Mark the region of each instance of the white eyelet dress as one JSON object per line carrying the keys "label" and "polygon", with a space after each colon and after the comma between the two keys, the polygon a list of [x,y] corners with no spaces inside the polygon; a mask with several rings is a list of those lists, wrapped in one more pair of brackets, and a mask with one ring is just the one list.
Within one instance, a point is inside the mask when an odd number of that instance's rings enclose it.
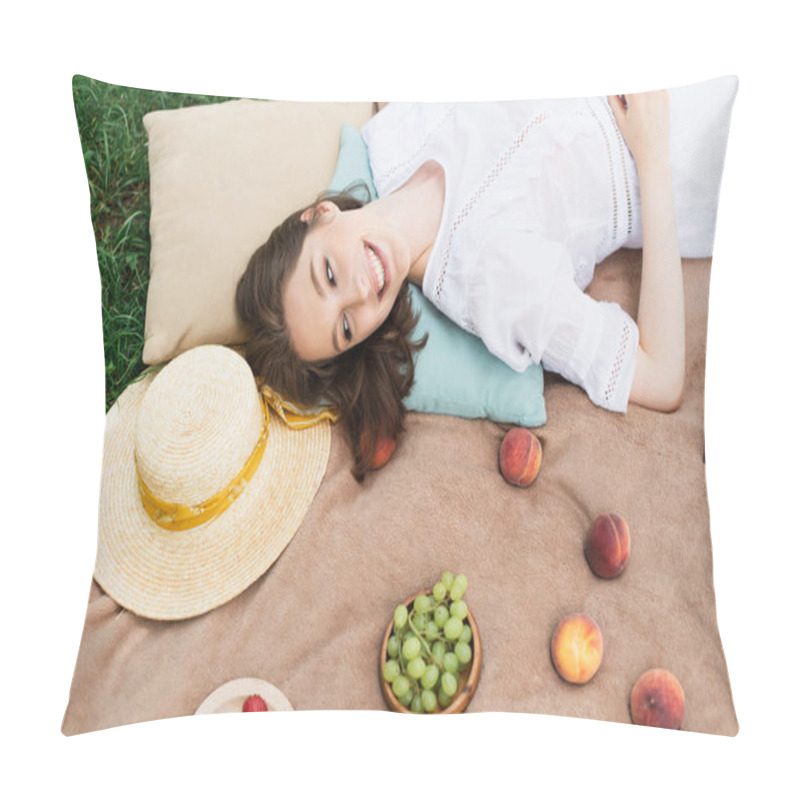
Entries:
{"label": "white eyelet dress", "polygon": [[[424,275],[422,291],[439,309],[464,329],[480,337],[491,352],[519,372],[536,362],[582,387],[595,404],[614,411],[626,411],[633,376],[638,339],[638,326],[616,303],[598,302],[584,294],[598,263],[620,247],[641,247],[640,201],[636,168],[605,97],[572,100],[441,104],[390,104],[362,128],[379,197],[400,188],[425,161],[435,160],[444,168],[446,188],[442,222]],[[671,153],[681,254],[688,258],[711,255],[722,166],[736,78],[726,78],[670,91]]]}

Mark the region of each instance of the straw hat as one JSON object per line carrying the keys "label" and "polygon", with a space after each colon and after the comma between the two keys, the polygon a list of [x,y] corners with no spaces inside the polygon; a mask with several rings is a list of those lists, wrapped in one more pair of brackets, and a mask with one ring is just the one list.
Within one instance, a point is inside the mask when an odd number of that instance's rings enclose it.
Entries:
{"label": "straw hat", "polygon": [[275,413],[270,413],[246,360],[229,348],[211,345],[190,349],[158,371],[129,386],[107,414],[104,447],[95,579],[115,601],[137,614],[154,619],[181,619],[201,614],[234,598],[267,570],[291,541],[314,497],[326,469],[330,446],[330,417],[301,420],[297,429],[288,426],[299,422],[271,399]]}

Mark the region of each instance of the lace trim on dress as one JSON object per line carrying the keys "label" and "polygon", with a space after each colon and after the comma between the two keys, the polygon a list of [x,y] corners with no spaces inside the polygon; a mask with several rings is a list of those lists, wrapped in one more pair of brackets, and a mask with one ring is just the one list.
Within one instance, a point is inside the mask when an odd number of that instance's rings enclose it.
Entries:
{"label": "lace trim on dress", "polygon": [[627,216],[627,221],[626,232],[629,237],[632,232],[633,222],[630,182],[625,157],[625,151],[627,146],[614,118],[613,111],[607,103],[601,104],[605,112],[616,139],[617,151],[619,158],[619,167],[622,173],[622,178],[624,186]]}
{"label": "lace trim on dress", "polygon": [[503,153],[479,186],[462,207],[451,225],[434,290],[437,305],[441,303],[441,296],[454,241],[459,228],[466,220],[473,209],[493,183],[503,171],[519,150],[530,131],[542,123],[547,119],[547,113],[541,112],[531,119],[525,127]]}
{"label": "lace trim on dress", "polygon": [[[604,142],[609,163],[609,167],[611,176],[612,214],[612,241],[616,236],[617,227],[618,221],[618,204],[612,164],[611,148],[608,136],[595,111],[592,107],[588,98],[587,103],[594,118],[598,123],[599,129]],[[600,247],[604,249],[607,245],[605,232],[604,232]]]}
{"label": "lace trim on dress", "polygon": [[[633,210],[631,200],[631,182],[627,167],[625,156],[626,145],[614,119],[613,112],[607,103],[596,98],[587,98],[586,102],[594,119],[597,123],[605,146],[608,161],[610,180],[612,215],[610,234],[610,247],[605,233],[600,244],[600,251],[616,249],[619,245],[620,216],[626,217],[625,226],[626,238],[631,235],[633,228]],[[603,110],[598,113],[596,106]],[[624,204],[622,213],[620,208]]]}
{"label": "lace trim on dress", "polygon": [[612,364],[608,379],[603,394],[604,399],[607,407],[613,407],[615,399],[618,393],[618,385],[621,377],[623,377],[623,368],[628,362],[628,353],[632,343],[635,341],[635,334],[633,328],[633,324],[631,320],[625,319],[615,358]]}

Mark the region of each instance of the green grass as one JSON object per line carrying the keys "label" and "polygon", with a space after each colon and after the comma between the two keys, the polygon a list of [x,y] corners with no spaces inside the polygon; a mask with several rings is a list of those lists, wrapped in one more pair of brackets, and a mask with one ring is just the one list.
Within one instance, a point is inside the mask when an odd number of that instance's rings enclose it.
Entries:
{"label": "green grass", "polygon": [[73,97],[90,192],[91,216],[95,235],[102,290],[102,317],[106,373],[106,409],[110,408],[120,394],[145,368],[141,358],[144,339],[144,321],[149,275],[149,178],[146,134],[141,118],[150,111],[225,101],[230,98],[151,91],[108,84],[76,75],[73,79]]}

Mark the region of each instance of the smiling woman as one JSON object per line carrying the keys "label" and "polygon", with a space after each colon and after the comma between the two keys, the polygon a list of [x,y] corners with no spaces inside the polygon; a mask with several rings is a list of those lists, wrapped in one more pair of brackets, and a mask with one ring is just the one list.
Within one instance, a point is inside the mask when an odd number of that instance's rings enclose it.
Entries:
{"label": "smiling woman", "polygon": [[[408,396],[414,379],[414,353],[424,345],[425,338],[415,343],[411,338],[416,322],[406,281],[396,279],[403,254],[375,242],[392,240],[376,234],[375,227],[361,227],[358,220],[371,218],[360,201],[346,193],[323,198],[288,217],[253,255],[235,290],[238,316],[251,332],[246,347],[246,358],[262,383],[306,406],[330,401],[339,408],[355,462],[353,473],[360,481],[371,462],[381,433],[396,438],[403,429],[404,408],[398,399]],[[371,268],[370,246],[380,250],[385,286],[377,287],[378,277]],[[308,349],[298,353],[298,344],[307,333]],[[358,344],[346,340],[347,333],[363,335]]]}
{"label": "smiling woman", "polygon": [[333,202],[325,200],[302,212],[299,219],[309,226],[295,269],[285,282],[283,297],[286,324],[297,356],[306,361],[319,361],[334,357],[359,344],[374,333],[387,318],[406,280],[420,284],[441,217],[444,192],[444,179],[441,167],[434,162],[427,162],[386,202],[375,203],[344,212]]}
{"label": "smiling woman", "polygon": [[[341,379],[348,385],[343,418],[360,473],[359,441],[397,435],[402,424],[402,401],[413,380],[412,348],[391,320],[394,309],[407,302],[406,285],[413,282],[436,307],[458,325],[481,339],[489,351],[520,373],[536,362],[582,388],[595,405],[623,414],[631,403],[667,413],[681,406],[685,380],[685,314],[681,259],[711,256],[724,148],[703,146],[703,131],[735,95],[736,79],[721,79],[676,90],[584,99],[502,103],[388,104],[362,128],[378,198],[367,206],[342,205],[336,198],[326,198],[291,216],[292,256],[282,247],[286,232],[281,225],[249,265],[237,294],[241,316],[257,342],[251,366],[264,381],[301,402],[342,404]],[[642,248],[642,271],[636,320],[617,303],[598,301],[586,294],[596,265],[620,248]],[[275,359],[292,359],[301,376],[276,375]],[[276,344],[270,346],[261,305],[269,306]],[[377,383],[386,397],[377,405],[370,398]],[[273,296],[252,290],[263,281]],[[270,278],[247,275],[254,270],[274,273]]]}

